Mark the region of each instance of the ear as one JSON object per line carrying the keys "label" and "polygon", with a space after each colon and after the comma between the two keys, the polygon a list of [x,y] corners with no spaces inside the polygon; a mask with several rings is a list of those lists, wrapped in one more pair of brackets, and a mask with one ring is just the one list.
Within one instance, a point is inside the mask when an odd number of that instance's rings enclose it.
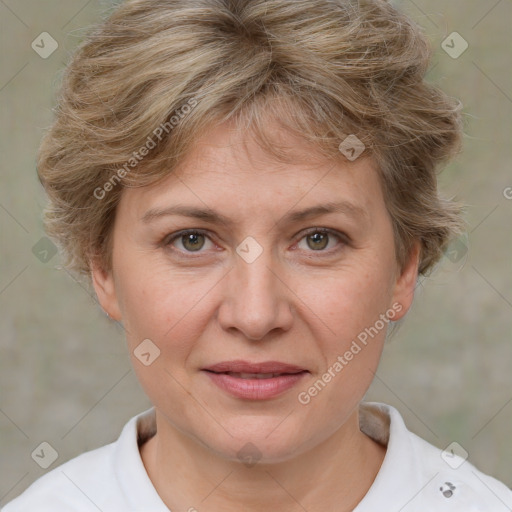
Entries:
{"label": "ear", "polygon": [[411,249],[408,259],[405,265],[396,281],[393,295],[392,304],[399,303],[403,308],[395,315],[394,319],[395,321],[405,316],[411,305],[414,297],[414,291],[417,284],[419,261],[421,246],[420,242],[416,241]]}
{"label": "ear", "polygon": [[93,285],[100,304],[103,309],[109,316],[115,320],[120,321],[122,317],[117,297],[114,279],[112,270],[106,271],[97,260],[91,262],[91,276]]}

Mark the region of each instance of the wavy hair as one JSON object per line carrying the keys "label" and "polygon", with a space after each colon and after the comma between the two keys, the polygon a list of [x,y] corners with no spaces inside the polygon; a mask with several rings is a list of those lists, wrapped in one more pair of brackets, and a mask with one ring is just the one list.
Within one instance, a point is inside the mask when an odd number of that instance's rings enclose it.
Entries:
{"label": "wavy hair", "polygon": [[397,260],[402,267],[415,240],[421,241],[419,273],[425,274],[437,263],[451,238],[463,232],[462,207],[453,201],[439,197],[436,173],[460,150],[462,137],[461,103],[424,79],[433,52],[420,26],[384,0],[129,0],[122,3],[88,34],[65,69],[53,123],[42,140],[38,157],[38,176],[50,198],[44,216],[46,231],[63,251],[67,268],[89,276],[91,259],[98,257],[106,270],[111,266],[111,234],[117,204],[125,187],[151,184],[173,172],[203,130],[230,119],[245,130],[250,129],[261,145],[281,161],[288,157],[268,134],[269,119],[277,120],[284,129],[314,144],[325,158],[345,159],[339,148],[348,135],[355,135],[364,145],[364,155],[375,160],[394,231]]}

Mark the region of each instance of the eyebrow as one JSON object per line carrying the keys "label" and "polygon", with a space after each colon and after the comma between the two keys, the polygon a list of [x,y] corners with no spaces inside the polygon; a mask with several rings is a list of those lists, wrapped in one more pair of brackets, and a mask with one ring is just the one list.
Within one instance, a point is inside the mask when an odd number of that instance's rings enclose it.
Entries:
{"label": "eyebrow", "polygon": [[[294,223],[315,217],[332,213],[341,213],[356,220],[369,220],[369,216],[367,210],[357,205],[347,201],[329,202],[304,209],[290,212],[284,215],[277,223]],[[162,209],[158,208],[150,209],[142,216],[141,221],[144,223],[149,223],[157,219],[168,216],[179,215],[199,219],[211,223],[222,225],[228,227],[232,227],[235,222],[229,218],[211,209],[203,209],[191,206],[181,205],[175,205]]]}

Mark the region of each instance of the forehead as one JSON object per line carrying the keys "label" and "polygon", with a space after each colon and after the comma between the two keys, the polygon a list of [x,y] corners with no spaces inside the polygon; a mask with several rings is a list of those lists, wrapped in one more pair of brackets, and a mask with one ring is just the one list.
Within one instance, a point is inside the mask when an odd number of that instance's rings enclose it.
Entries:
{"label": "forehead", "polygon": [[150,186],[124,190],[121,202],[130,205],[130,210],[142,217],[149,208],[165,208],[178,202],[206,209],[223,210],[231,214],[244,211],[255,216],[265,211],[275,211],[281,214],[295,205],[303,208],[315,204],[344,202],[362,210],[372,210],[382,198],[376,167],[372,159],[362,157],[351,163],[342,158],[329,160],[299,138],[286,133],[275,131],[275,141],[286,151],[287,161],[280,161],[263,149],[249,133],[243,135],[227,122],[203,134],[177,168],[163,180]]}

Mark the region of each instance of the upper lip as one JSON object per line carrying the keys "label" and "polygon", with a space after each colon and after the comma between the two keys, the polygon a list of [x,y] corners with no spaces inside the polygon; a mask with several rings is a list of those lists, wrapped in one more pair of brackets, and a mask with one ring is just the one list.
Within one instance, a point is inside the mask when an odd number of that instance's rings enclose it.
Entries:
{"label": "upper lip", "polygon": [[230,361],[225,361],[203,368],[203,370],[207,370],[218,373],[228,372],[239,373],[298,373],[304,371],[308,371],[303,368],[298,366],[277,361],[251,362],[240,360],[234,360]]}

